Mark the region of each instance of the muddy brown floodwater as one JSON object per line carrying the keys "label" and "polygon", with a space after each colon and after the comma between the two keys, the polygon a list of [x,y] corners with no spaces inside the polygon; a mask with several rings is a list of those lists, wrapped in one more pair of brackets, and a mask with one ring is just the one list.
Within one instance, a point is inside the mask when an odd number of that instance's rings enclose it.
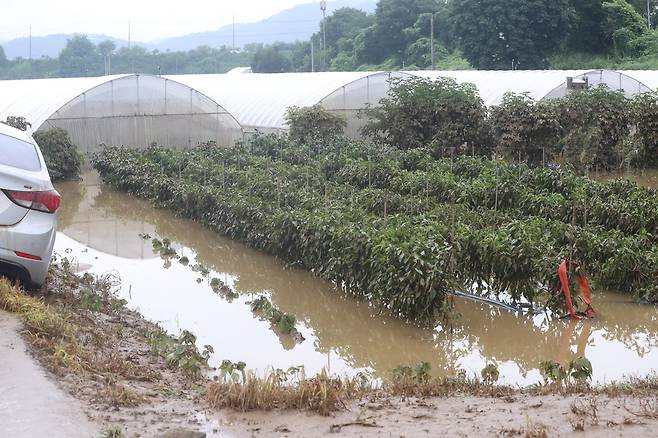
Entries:
{"label": "muddy brown floodwater", "polygon": [[[97,274],[114,273],[122,282],[121,295],[147,318],[159,323],[174,335],[187,328],[198,336],[200,347],[208,343],[216,349],[210,363],[216,366],[223,360],[246,361],[248,368],[262,372],[269,367],[285,369],[303,364],[309,375],[325,368],[337,374],[367,371],[378,377],[384,376],[398,365],[428,361],[436,374],[454,375],[460,368],[475,375],[488,363],[498,363],[502,383],[525,385],[540,381],[537,365],[544,360],[565,361],[574,356],[586,355],[593,364],[595,381],[603,383],[629,376],[645,375],[658,370],[658,307],[634,304],[626,295],[596,292],[595,305],[599,314],[597,319],[583,322],[549,320],[544,316],[528,317],[469,301],[456,301],[461,317],[449,327],[421,329],[377,313],[365,303],[336,292],[332,285],[302,270],[287,269],[277,260],[142,201],[99,184],[94,174],[87,174],[83,183],[64,183],[57,186],[63,198],[56,252],[77,262],[80,268]],[[300,331],[307,340],[298,345],[290,337],[273,332],[269,324],[254,317],[247,302],[260,295],[267,295],[276,307],[297,317]],[[176,260],[163,260],[144,236],[171,240],[173,249],[191,260],[188,267]],[[236,298],[214,293],[210,284],[212,278],[219,278],[237,293]],[[207,277],[191,268],[199,263],[211,271]]]}
{"label": "muddy brown floodwater", "polygon": [[590,175],[593,179],[603,181],[619,178],[628,179],[634,181],[640,185],[645,187],[658,188],[658,169],[649,169],[651,170],[646,170],[634,172],[604,173],[597,173]]}

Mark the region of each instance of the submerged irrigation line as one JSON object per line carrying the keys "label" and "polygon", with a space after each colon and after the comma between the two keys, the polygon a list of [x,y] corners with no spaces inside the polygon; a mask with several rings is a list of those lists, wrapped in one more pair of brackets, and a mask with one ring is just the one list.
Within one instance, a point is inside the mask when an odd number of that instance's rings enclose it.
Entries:
{"label": "submerged irrigation line", "polygon": [[[493,306],[498,307],[514,312],[524,313],[528,309],[521,307],[516,307],[494,299],[483,297],[471,293],[456,291],[454,291],[449,294],[456,296],[468,299],[486,304]],[[535,313],[534,309],[532,313]]]}

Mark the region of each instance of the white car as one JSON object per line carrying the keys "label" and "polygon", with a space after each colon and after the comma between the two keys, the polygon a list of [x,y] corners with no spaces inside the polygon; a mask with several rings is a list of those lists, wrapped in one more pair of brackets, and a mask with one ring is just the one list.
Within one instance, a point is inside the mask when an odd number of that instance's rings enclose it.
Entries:
{"label": "white car", "polygon": [[57,225],[57,212],[61,199],[59,193],[54,189],[41,152],[33,138],[27,133],[0,123],[0,274],[22,282],[27,288],[37,288],[44,284],[52,255]]}

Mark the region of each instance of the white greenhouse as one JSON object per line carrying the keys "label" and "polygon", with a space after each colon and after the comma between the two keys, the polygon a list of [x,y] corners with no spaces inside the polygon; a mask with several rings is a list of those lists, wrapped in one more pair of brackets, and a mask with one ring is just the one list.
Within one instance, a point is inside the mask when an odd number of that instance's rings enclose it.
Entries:
{"label": "white greenhouse", "polygon": [[247,132],[277,132],[286,130],[285,115],[288,108],[293,106],[304,107],[320,104],[328,110],[344,117],[348,123],[346,133],[351,136],[356,136],[362,123],[357,113],[369,105],[375,105],[390,91],[390,78],[407,76],[403,73],[387,72],[323,72],[318,73],[245,74],[189,75],[170,76],[170,78],[200,91],[223,105],[238,121]]}
{"label": "white greenhouse", "polygon": [[156,76],[134,74],[102,77],[0,81],[0,120],[5,120],[9,116],[23,116],[30,122],[34,131],[57,127],[65,129],[82,152],[88,153],[96,151],[99,144],[145,147],[154,142],[171,147],[190,147],[202,142],[213,140],[222,145],[231,145],[242,138],[242,127],[227,111],[212,99],[189,87],[172,80]]}
{"label": "white greenhouse", "polygon": [[526,93],[535,100],[563,97],[573,88],[594,87],[604,83],[610,89],[623,91],[629,97],[638,93],[650,91],[651,87],[628,74],[605,70],[575,70],[547,71],[418,71],[396,72],[337,72],[266,74],[196,75],[169,76],[170,78],[196,89],[223,105],[238,121],[246,132],[277,132],[286,130],[285,113],[290,106],[304,107],[319,104],[331,111],[344,117],[347,122],[346,134],[354,139],[360,137],[359,130],[366,121],[358,115],[361,111],[369,106],[376,106],[390,92],[390,79],[415,76],[433,79],[450,76],[460,83],[471,83],[475,85],[485,104],[491,106],[501,104],[505,92]]}
{"label": "white greenhouse", "polygon": [[620,72],[637,80],[653,91],[658,91],[658,71],[652,70],[626,70]]}
{"label": "white greenhouse", "polygon": [[434,80],[443,77],[453,78],[460,83],[470,83],[475,85],[486,106],[493,106],[501,104],[505,93],[528,93],[528,96],[535,100],[557,98],[566,96],[571,89],[579,87],[595,87],[602,84],[606,85],[609,89],[622,91],[629,97],[636,94],[651,91],[648,87],[634,77],[618,72],[606,70],[547,70],[525,71],[520,70],[516,71],[420,71],[408,72],[409,74]]}
{"label": "white greenhouse", "polygon": [[650,71],[567,70],[563,71],[419,71],[397,72],[334,72],[312,73],[181,75],[164,77],[136,74],[87,78],[0,81],[0,121],[9,116],[24,116],[31,123],[33,131],[54,126],[64,128],[83,152],[93,152],[102,144],[144,147],[153,142],[170,147],[189,147],[211,140],[220,145],[231,145],[255,132],[282,132],[286,130],[285,114],[290,106],[306,107],[318,104],[336,114],[343,116],[347,122],[346,135],[358,139],[365,120],[359,114],[369,106],[375,106],[389,94],[391,79],[415,76],[433,79],[449,76],[461,83],[474,83],[486,106],[500,105],[506,92],[526,93],[535,100],[555,98],[567,95],[572,89],[606,84],[612,90],[622,90],[627,96],[658,89],[658,72]]}

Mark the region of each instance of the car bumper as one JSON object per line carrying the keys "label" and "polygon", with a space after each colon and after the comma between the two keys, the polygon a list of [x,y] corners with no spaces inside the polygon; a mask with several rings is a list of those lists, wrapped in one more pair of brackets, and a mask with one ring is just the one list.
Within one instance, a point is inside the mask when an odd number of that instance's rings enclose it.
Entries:
{"label": "car bumper", "polygon": [[[57,216],[32,210],[31,209],[21,222],[13,226],[0,227],[0,272],[6,270],[10,276],[15,276],[14,272],[21,272],[19,278],[25,282],[40,286],[45,282],[52,255],[56,235],[57,221]],[[41,258],[39,260],[34,260],[16,254],[16,252],[24,253]],[[26,275],[30,278],[20,278]]]}

